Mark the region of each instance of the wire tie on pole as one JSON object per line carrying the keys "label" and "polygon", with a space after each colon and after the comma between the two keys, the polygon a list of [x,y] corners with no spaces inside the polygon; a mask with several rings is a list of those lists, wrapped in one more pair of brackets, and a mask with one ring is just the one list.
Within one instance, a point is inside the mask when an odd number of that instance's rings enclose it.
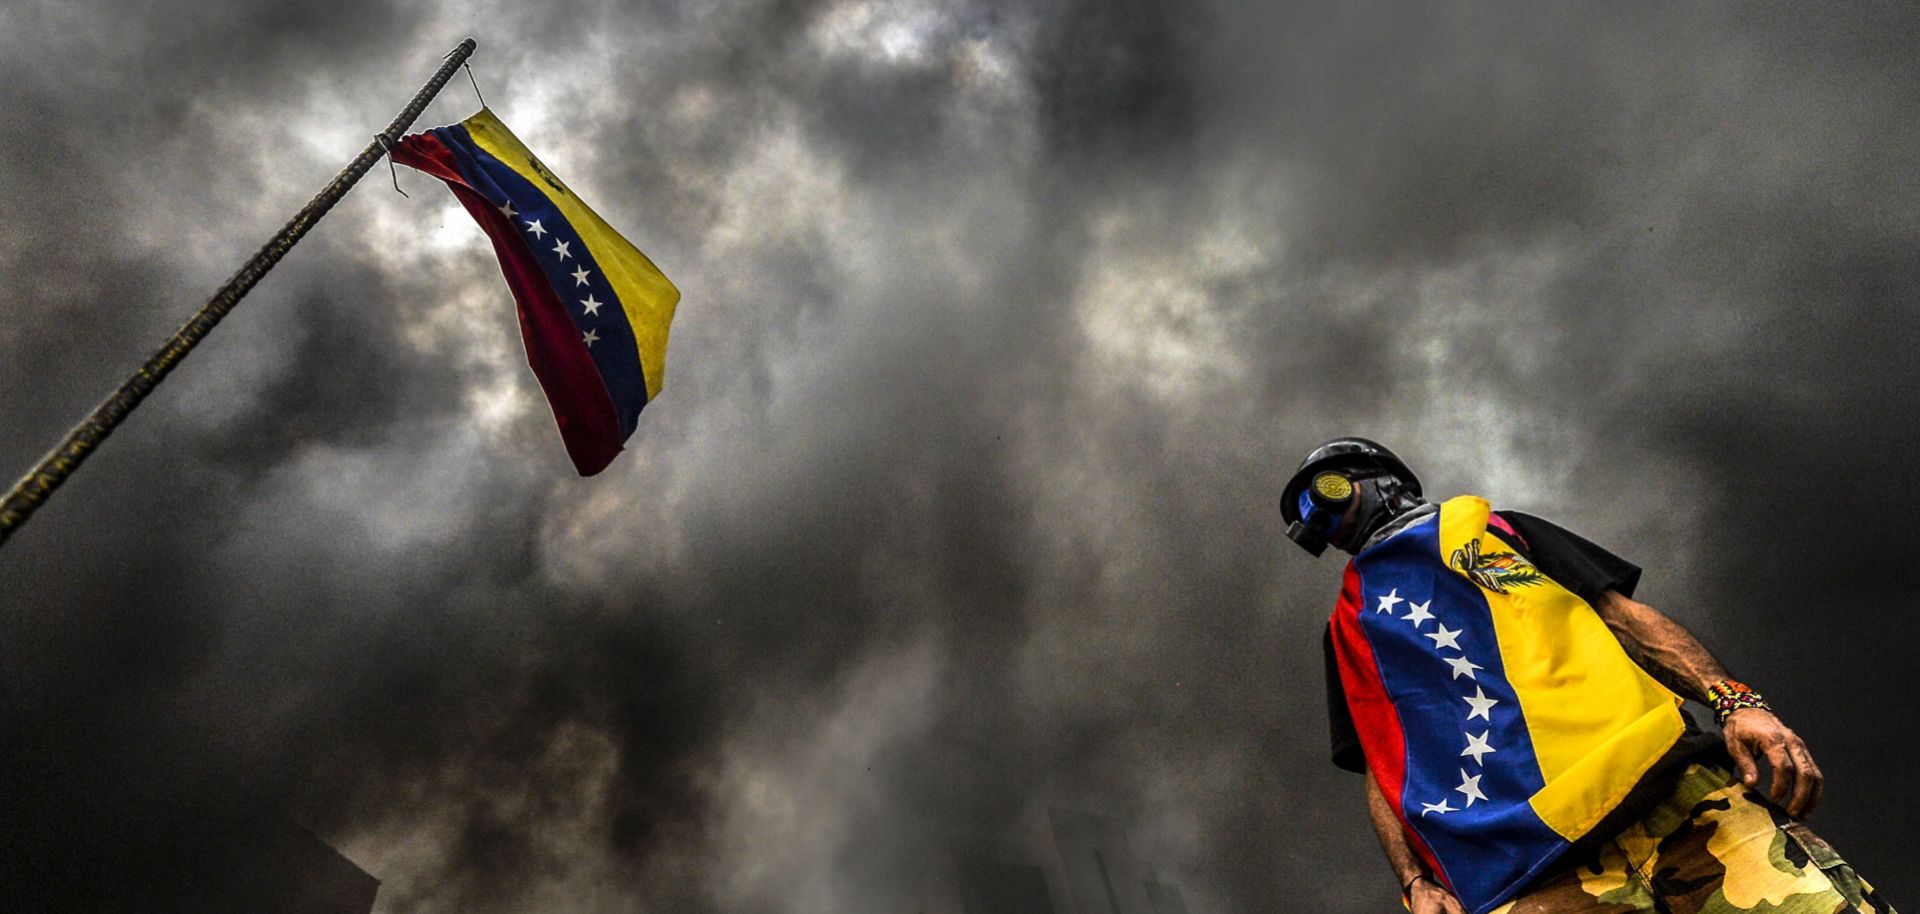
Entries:
{"label": "wire tie on pole", "polygon": [[474,77],[470,62],[463,62],[463,65],[468,75],[477,97],[483,109],[487,107],[485,100],[478,87],[477,81]]}
{"label": "wire tie on pole", "polygon": [[391,155],[393,148],[391,139],[384,133],[378,133],[375,137],[386,151],[386,158],[389,164],[394,189],[403,196],[410,199],[409,195],[399,186],[397,179],[397,170]]}

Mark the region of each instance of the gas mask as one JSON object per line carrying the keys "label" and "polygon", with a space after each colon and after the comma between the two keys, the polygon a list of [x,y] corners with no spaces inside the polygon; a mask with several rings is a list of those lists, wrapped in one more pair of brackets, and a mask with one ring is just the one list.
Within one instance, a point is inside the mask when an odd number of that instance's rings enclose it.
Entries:
{"label": "gas mask", "polygon": [[1357,552],[1372,535],[1397,516],[1423,503],[1421,483],[1411,469],[1390,450],[1366,438],[1347,436],[1328,441],[1310,451],[1283,488],[1280,507],[1290,539],[1316,557],[1330,544],[1349,552]]}
{"label": "gas mask", "polygon": [[1356,469],[1343,471],[1324,471],[1315,475],[1299,496],[1297,508],[1300,519],[1290,524],[1286,535],[1312,555],[1319,557],[1329,545],[1354,553],[1372,534],[1398,515],[1423,502],[1404,481],[1385,471]]}

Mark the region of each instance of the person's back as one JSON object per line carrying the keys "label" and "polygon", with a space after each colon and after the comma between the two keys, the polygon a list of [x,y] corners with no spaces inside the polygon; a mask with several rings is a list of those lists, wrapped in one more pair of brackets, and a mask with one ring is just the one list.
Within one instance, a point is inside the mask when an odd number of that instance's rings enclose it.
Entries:
{"label": "person's back", "polygon": [[[1325,638],[1335,763],[1368,774],[1369,811],[1383,846],[1415,914],[1438,911],[1527,911],[1714,910],[1889,911],[1841,860],[1794,819],[1816,805],[1821,781],[1805,747],[1751,690],[1732,680],[1686,630],[1632,597],[1640,569],[1539,517],[1491,509],[1484,499],[1463,495],[1436,506],[1425,502],[1417,476],[1392,452],[1366,439],[1347,438],[1315,448],[1289,481],[1281,500],[1290,538],[1316,556],[1329,544],[1352,555]],[[1725,727],[1723,737],[1704,732],[1681,713],[1682,695],[1713,703]],[[1773,760],[1775,809],[1753,792],[1756,754]]]}

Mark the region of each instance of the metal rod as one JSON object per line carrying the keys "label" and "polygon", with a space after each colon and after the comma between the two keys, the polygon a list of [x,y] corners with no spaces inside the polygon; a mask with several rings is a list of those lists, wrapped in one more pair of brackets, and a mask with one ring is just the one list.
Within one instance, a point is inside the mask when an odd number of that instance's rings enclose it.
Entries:
{"label": "metal rod", "polygon": [[125,383],[104,401],[0,501],[0,544],[4,544],[125,418],[347,192],[397,141],[477,46],[469,37],[447,55],[441,67],[388,126],[239,270]]}

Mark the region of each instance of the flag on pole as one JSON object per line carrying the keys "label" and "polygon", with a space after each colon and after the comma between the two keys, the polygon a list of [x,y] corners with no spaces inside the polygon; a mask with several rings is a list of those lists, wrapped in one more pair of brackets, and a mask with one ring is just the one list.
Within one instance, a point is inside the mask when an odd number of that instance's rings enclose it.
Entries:
{"label": "flag on pole", "polygon": [[581,476],[596,475],[612,461],[634,429],[640,412],[661,390],[668,331],[680,293],[652,262],[579,199],[486,108],[463,122],[404,137],[392,153],[393,160],[442,179],[491,239],[516,305],[529,363],[550,404],[570,458]]}

